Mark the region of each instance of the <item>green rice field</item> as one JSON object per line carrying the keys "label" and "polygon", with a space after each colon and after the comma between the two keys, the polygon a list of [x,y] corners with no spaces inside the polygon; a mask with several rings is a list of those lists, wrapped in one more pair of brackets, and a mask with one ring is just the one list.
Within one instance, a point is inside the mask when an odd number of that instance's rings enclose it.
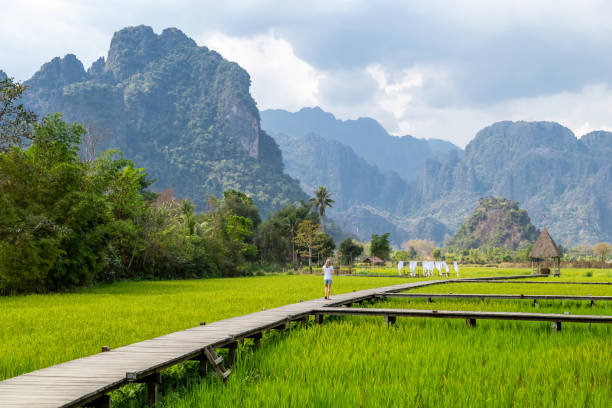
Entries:
{"label": "green rice field", "polygon": [[163,400],[165,407],[225,407],[230,406],[253,407],[360,407],[502,406],[507,407],[555,406],[562,407],[609,407],[612,401],[611,330],[605,326],[574,325],[557,334],[551,333],[549,324],[535,323],[487,321],[479,322],[476,328],[468,329],[462,320],[399,319],[395,327],[387,328],[379,318],[346,317],[302,330],[294,330],[284,339],[273,338],[255,353],[244,350],[228,384],[223,386],[218,378],[210,377],[201,382],[194,382],[177,392],[171,393]]}
{"label": "green rice field", "polygon": [[[310,322],[306,327],[292,329],[283,338],[276,334],[265,335],[260,350],[254,352],[249,343],[239,348],[238,363],[226,385],[214,373],[201,380],[195,375],[196,365],[186,363],[165,372],[161,407],[289,406],[353,407],[358,406],[516,406],[607,407],[612,406],[612,326],[603,324],[564,324],[561,332],[553,333],[550,323],[479,320],[476,327],[468,329],[462,319],[398,318],[396,325],[387,328],[382,318],[362,317],[328,318],[322,326]],[[73,293],[0,298],[0,380],[64,361],[99,352],[101,346],[116,347],[209,322],[322,296],[322,277],[318,275],[276,275],[260,277],[158,282],[129,282],[101,286]],[[612,302],[597,302],[593,309],[587,301],[540,301],[536,307],[528,300],[470,300],[436,299],[431,304],[425,299],[390,299],[368,307],[411,308],[446,310],[483,310],[612,315]],[[612,285],[488,283],[448,283],[413,290],[422,293],[494,293],[595,295],[612,296]],[[333,293],[411,282],[415,279],[336,276],[334,280]],[[612,270],[565,270],[561,278],[534,278],[539,281],[612,281]],[[114,407],[143,407],[144,386],[128,386],[113,393]],[[497,270],[495,274],[475,268],[464,268],[461,277],[514,275],[527,271]]]}
{"label": "green rice field", "polygon": [[[258,277],[156,282],[130,282],[105,285],[68,294],[35,295],[12,297],[0,297],[0,380],[59,363],[100,352],[102,346],[118,347],[198,325],[201,321],[211,322],[291,303],[323,296],[323,278],[317,275],[281,275]],[[364,278],[339,276],[334,278],[333,294],[400,283],[397,279],[385,278]]]}
{"label": "green rice field", "polygon": [[[551,323],[479,320],[476,327],[467,329],[463,320],[399,318],[395,326],[387,327],[381,318],[359,317],[329,318],[323,326],[311,324],[308,328],[295,330],[285,339],[270,337],[262,349],[254,353],[247,347],[243,349],[236,370],[225,387],[213,376],[201,382],[191,382],[165,397],[163,406],[181,408],[186,407],[263,406],[372,407],[483,406],[609,407],[612,403],[612,326],[596,324],[564,324],[562,332],[553,333]],[[612,302],[598,302],[594,308],[586,301],[540,301],[536,308],[530,301],[498,300],[435,300],[431,304],[425,299],[387,299],[371,307],[509,311],[612,315]],[[539,285],[466,283],[430,286],[414,290],[423,293],[449,293],[584,294],[586,286],[593,295],[612,296],[612,285]]]}

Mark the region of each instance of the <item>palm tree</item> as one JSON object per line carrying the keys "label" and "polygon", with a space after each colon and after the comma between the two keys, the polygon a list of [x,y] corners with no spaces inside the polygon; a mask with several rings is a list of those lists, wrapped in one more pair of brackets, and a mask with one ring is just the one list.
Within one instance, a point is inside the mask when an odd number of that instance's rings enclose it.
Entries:
{"label": "palm tree", "polygon": [[315,197],[311,199],[314,205],[315,209],[318,209],[319,215],[324,218],[325,214],[326,208],[330,207],[330,209],[335,201],[331,198],[331,193],[324,186],[320,186],[314,191]]}

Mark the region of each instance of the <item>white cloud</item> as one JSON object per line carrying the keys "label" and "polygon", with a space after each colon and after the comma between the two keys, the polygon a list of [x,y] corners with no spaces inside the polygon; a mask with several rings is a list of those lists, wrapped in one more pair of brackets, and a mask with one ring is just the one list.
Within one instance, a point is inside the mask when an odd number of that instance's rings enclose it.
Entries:
{"label": "white cloud", "polygon": [[319,83],[326,76],[310,65],[296,56],[290,43],[271,31],[266,34],[249,37],[231,37],[218,32],[201,39],[199,43],[217,51],[225,58],[236,62],[248,71],[252,79],[252,85],[251,92],[257,102],[260,109],[279,108],[294,110],[306,106],[316,105],[318,101]]}

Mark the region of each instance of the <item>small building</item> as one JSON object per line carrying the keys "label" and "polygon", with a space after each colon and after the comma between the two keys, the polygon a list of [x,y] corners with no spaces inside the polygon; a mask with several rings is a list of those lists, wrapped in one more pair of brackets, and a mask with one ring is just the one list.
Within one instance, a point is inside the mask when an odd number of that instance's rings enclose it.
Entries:
{"label": "small building", "polygon": [[371,256],[367,258],[362,262],[367,263],[373,265],[384,265],[385,263],[385,261],[375,256]]}
{"label": "small building", "polygon": [[551,267],[554,271],[554,276],[560,276],[560,260],[562,256],[561,252],[545,227],[542,230],[540,235],[534,244],[529,254],[529,258],[532,260],[532,273],[545,274],[549,274]]}

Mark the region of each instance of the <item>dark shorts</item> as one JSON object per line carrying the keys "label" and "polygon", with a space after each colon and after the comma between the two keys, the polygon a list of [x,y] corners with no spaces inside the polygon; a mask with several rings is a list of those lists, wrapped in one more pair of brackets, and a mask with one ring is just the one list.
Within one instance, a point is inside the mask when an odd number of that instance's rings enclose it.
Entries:
{"label": "dark shorts", "polygon": [[325,285],[330,285],[332,284],[332,280],[330,279],[325,279],[324,281]]}

